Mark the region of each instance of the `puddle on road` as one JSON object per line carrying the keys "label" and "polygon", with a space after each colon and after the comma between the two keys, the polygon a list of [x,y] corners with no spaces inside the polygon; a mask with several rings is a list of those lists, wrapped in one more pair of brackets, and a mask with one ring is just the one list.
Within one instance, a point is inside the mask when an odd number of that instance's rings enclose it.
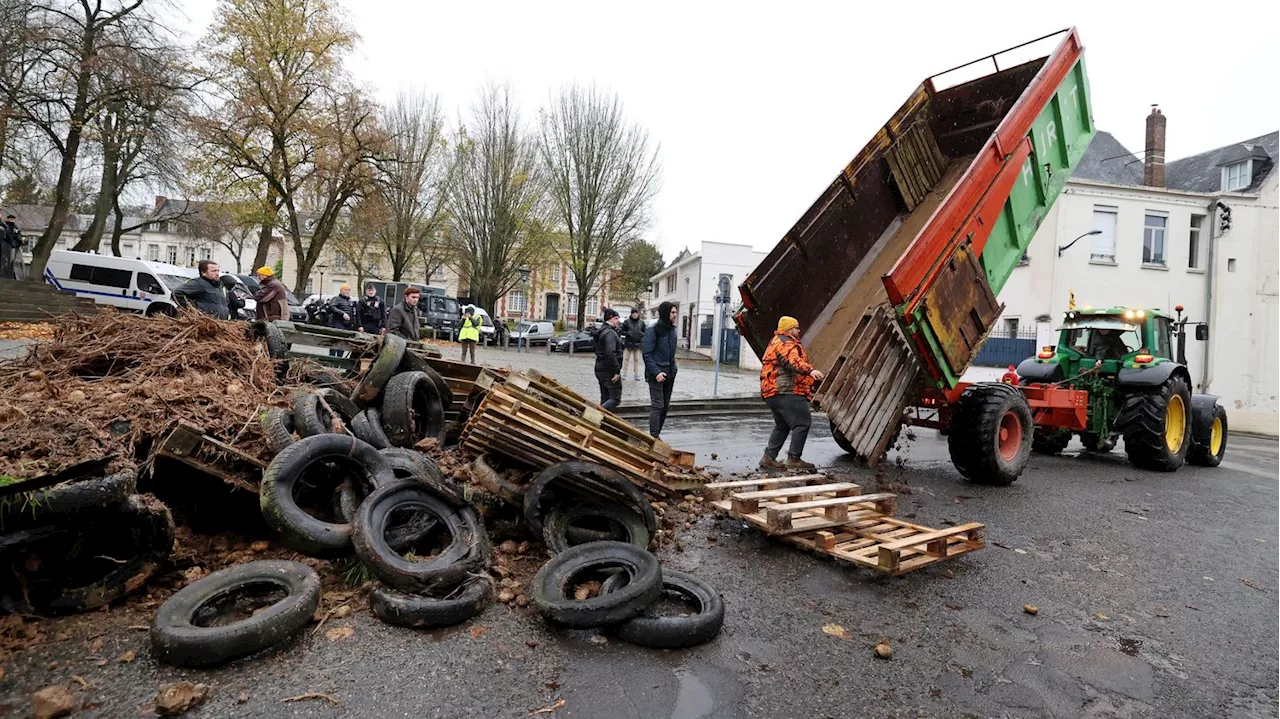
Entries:
{"label": "puddle on road", "polygon": [[714,700],[708,687],[694,672],[684,667],[678,667],[672,671],[679,682],[678,694],[670,719],[699,719],[710,715],[714,707]]}
{"label": "puddle on road", "polygon": [[1139,640],[1120,637],[1118,641],[1119,643],[1119,648],[1121,652],[1132,657],[1136,657],[1139,653],[1143,643]]}

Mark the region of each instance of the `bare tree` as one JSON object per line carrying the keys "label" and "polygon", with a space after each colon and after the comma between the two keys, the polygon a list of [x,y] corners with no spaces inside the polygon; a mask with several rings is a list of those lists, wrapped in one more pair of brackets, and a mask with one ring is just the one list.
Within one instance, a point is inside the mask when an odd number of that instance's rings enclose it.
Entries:
{"label": "bare tree", "polygon": [[216,244],[227,249],[233,258],[237,274],[244,272],[244,256],[256,239],[256,230],[260,223],[260,216],[254,203],[250,201],[236,202],[216,202],[182,203],[190,209],[189,215],[180,220],[190,237],[200,242]]}
{"label": "bare tree", "polygon": [[546,256],[547,239],[545,194],[539,175],[536,139],[524,127],[507,86],[486,87],[472,109],[470,121],[460,129],[456,149],[455,179],[448,192],[451,224],[445,236],[455,267],[470,285],[470,294],[476,304],[493,313],[497,300],[517,285],[526,271]]}
{"label": "bare tree", "polygon": [[554,249],[573,275],[583,299],[577,308],[577,326],[582,327],[586,310],[585,299],[599,292],[608,277],[608,271],[617,268],[628,245],[639,239],[649,220],[651,203],[659,188],[659,166],[656,147],[652,147],[646,131],[625,119],[620,99],[593,88],[571,87],[564,88],[542,113],[539,145],[542,168],[556,222],[567,236],[565,243],[554,243]]}
{"label": "bare tree", "polygon": [[381,124],[388,141],[385,155],[378,163],[378,176],[373,195],[367,205],[381,204],[381,222],[363,228],[375,235],[390,263],[392,280],[398,282],[415,266],[425,267],[428,272],[445,260],[438,238],[446,218],[445,203],[452,170],[452,159],[448,153],[444,122],[437,97],[411,91],[399,94],[394,103],[383,111]]}
{"label": "bare tree", "polygon": [[52,215],[48,226],[35,244],[30,276],[40,278],[52,247],[61,234],[73,201],[73,188],[85,134],[93,119],[116,97],[112,88],[98,81],[106,64],[103,57],[129,46],[139,50],[159,23],[149,12],[142,10],[143,0],[46,0],[31,3],[27,17],[31,52],[29,72],[20,74],[17,86],[13,77],[0,75],[0,92],[10,103],[10,112],[41,135],[59,158],[58,178],[54,191]]}

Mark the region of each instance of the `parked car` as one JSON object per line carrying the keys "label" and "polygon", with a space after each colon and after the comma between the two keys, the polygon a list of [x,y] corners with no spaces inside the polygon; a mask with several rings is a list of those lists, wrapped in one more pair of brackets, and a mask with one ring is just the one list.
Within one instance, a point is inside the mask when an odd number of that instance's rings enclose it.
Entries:
{"label": "parked car", "polygon": [[521,321],[511,334],[509,344],[532,346],[538,344],[547,344],[555,335],[554,323],[549,321]]}
{"label": "parked car", "polygon": [[137,259],[65,250],[53,250],[50,255],[44,274],[44,280],[59,290],[92,299],[97,303],[139,312],[151,316],[157,313],[175,314],[177,305],[171,293],[188,280],[199,276],[195,269]]}
{"label": "parked car", "polygon": [[571,346],[574,353],[584,352],[589,353],[594,353],[594,335],[584,331],[580,331],[561,335],[551,340],[550,345],[551,352],[569,352]]}
{"label": "parked car", "polygon": [[[305,323],[307,319],[307,314],[302,303],[286,288],[286,298],[289,314],[289,320],[298,323]],[[234,274],[247,288],[251,294],[255,294],[262,288],[255,274]],[[247,310],[250,303],[246,303]]]}

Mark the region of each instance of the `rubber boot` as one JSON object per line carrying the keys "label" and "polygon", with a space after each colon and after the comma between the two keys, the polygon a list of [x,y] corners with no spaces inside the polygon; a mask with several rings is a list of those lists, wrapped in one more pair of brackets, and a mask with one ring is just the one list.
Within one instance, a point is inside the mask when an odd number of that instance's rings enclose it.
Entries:
{"label": "rubber boot", "polygon": [[788,457],[785,463],[784,467],[789,470],[812,470],[816,469],[816,465],[802,460],[795,457]]}
{"label": "rubber boot", "polygon": [[768,470],[781,470],[787,467],[781,462],[765,453],[758,464],[760,468]]}

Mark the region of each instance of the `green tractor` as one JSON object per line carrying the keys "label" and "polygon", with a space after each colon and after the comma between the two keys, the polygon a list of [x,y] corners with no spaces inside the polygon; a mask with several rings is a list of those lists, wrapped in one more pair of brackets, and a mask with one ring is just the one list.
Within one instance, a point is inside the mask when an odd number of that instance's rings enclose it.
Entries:
{"label": "green tractor", "polygon": [[1073,434],[1078,434],[1086,450],[1108,452],[1122,436],[1128,458],[1136,467],[1167,472],[1176,470],[1186,461],[1203,466],[1218,466],[1226,452],[1228,417],[1214,395],[1193,394],[1185,354],[1188,325],[1194,326],[1197,341],[1209,338],[1206,323],[1190,323],[1183,318],[1180,304],[1175,317],[1158,309],[1115,307],[1067,311],[1057,345],[1042,348],[1036,357],[1025,360],[1017,368],[1018,383],[1025,386],[1050,386],[1087,391],[1087,407],[1077,409],[1074,417],[1059,413],[1037,413],[1032,450],[1055,455],[1067,446]]}

